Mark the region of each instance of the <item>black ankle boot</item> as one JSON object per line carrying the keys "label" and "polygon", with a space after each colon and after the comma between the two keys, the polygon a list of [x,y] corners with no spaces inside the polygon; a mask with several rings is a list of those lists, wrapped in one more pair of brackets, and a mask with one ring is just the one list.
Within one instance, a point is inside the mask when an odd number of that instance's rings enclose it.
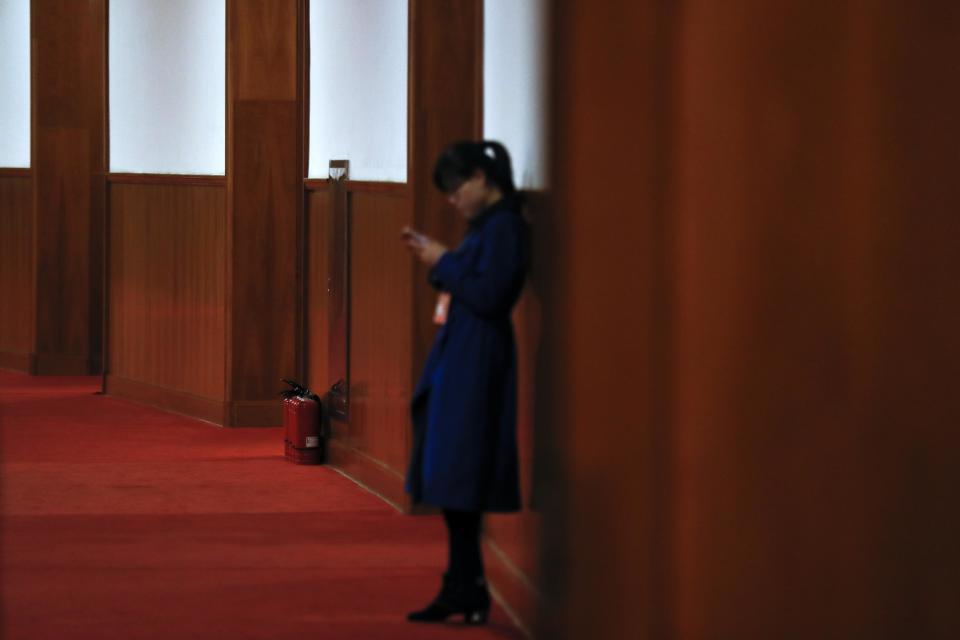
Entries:
{"label": "black ankle boot", "polygon": [[490,597],[485,580],[482,576],[477,576],[464,583],[463,601],[464,605],[464,623],[472,625],[477,625],[486,623],[489,614],[490,604]]}
{"label": "black ankle boot", "polygon": [[408,620],[415,622],[444,622],[450,615],[463,614],[465,623],[471,625],[483,624],[487,621],[490,605],[490,599],[483,576],[466,581],[445,572],[441,590],[434,600],[425,608],[408,614]]}

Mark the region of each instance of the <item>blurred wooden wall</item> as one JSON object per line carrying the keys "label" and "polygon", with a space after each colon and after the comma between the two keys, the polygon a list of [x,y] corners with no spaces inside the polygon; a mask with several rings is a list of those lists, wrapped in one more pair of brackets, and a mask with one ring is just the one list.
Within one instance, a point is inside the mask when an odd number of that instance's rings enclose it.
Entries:
{"label": "blurred wooden wall", "polygon": [[849,2],[627,2],[591,3],[558,2],[555,8],[554,182],[551,237],[542,239],[553,282],[542,311],[554,326],[544,337],[560,366],[541,381],[543,395],[554,398],[552,439],[560,443],[543,476],[563,493],[552,502],[542,534],[547,596],[540,627],[544,637],[731,639],[808,638],[952,638],[960,635],[960,516],[955,506],[960,474],[960,299],[956,280],[960,271],[960,182],[956,177],[960,144],[960,9],[949,3]]}

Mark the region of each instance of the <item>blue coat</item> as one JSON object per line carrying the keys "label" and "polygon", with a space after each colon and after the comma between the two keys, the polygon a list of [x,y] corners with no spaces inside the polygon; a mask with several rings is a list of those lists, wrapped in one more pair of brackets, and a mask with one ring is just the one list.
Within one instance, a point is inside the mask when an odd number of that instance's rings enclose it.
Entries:
{"label": "blue coat", "polygon": [[524,285],[527,262],[527,226],[510,199],[502,199],[475,217],[460,247],[443,255],[430,272],[430,282],[439,290],[452,294],[446,323],[438,333],[411,403],[414,431],[413,446],[406,488],[415,501],[445,508],[476,511],[514,511],[520,508],[516,427],[517,397],[517,357],[511,314]]}

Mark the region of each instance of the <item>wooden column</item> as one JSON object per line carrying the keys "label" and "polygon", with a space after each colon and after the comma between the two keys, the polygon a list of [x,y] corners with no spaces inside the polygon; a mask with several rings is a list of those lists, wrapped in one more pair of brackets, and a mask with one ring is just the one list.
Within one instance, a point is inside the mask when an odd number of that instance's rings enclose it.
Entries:
{"label": "wooden column", "polygon": [[3,300],[4,310],[0,315],[0,367],[26,372],[31,370],[33,362],[33,340],[35,307],[33,282],[34,264],[33,223],[31,173],[30,169],[0,169],[0,294]]}
{"label": "wooden column", "polygon": [[282,378],[298,377],[299,361],[298,231],[303,199],[301,147],[303,143],[298,91],[299,66],[298,43],[298,0],[229,0],[227,6],[228,25],[227,260],[227,375],[228,425],[241,426],[281,424],[280,407],[277,397]]}
{"label": "wooden column", "polygon": [[105,193],[104,164],[105,55],[105,1],[35,0],[31,3],[33,122],[32,126],[34,277],[32,372],[42,374],[88,374],[100,370],[102,334],[102,232]]}
{"label": "wooden column", "polygon": [[670,2],[615,1],[599,3],[558,2],[555,6],[552,61],[554,74],[551,199],[535,239],[543,313],[543,360],[538,367],[537,405],[545,517],[543,525],[542,584],[546,603],[540,625],[543,637],[671,638],[670,579],[671,530],[668,359],[664,350],[671,338],[669,253],[671,244],[667,210],[669,145],[672,126],[671,47],[674,25]]}
{"label": "wooden column", "polygon": [[955,115],[960,109],[960,8],[951,3],[850,3],[832,6],[793,0],[772,5],[754,0],[723,5],[703,0],[685,3],[677,69],[680,97],[676,177],[677,318],[676,386],[677,632],[682,638],[948,638],[960,635],[960,618],[953,603],[960,601],[960,516],[952,504],[960,481],[960,336],[960,306],[956,276],[960,269],[960,183],[955,178],[960,131]]}
{"label": "wooden column", "polygon": [[951,638],[959,635],[960,516],[953,506],[960,477],[960,338],[956,275],[960,269],[958,147],[960,9],[953,5],[855,2],[839,6],[792,0],[772,5],[759,0],[667,2],[613,1],[602,3],[557,2],[554,29],[554,188],[549,241],[551,284],[544,306],[547,345],[557,365],[543,375],[559,449],[550,466],[560,499],[552,503],[544,529],[547,605],[542,625],[546,638]]}

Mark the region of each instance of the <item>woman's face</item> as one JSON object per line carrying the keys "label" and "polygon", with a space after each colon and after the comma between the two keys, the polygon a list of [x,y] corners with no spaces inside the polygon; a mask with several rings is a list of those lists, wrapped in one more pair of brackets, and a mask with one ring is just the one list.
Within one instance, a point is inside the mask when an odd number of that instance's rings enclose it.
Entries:
{"label": "woman's face", "polygon": [[477,170],[471,177],[453,188],[447,195],[448,200],[466,219],[470,220],[486,207],[501,197],[498,189],[487,184],[486,177],[482,170]]}

